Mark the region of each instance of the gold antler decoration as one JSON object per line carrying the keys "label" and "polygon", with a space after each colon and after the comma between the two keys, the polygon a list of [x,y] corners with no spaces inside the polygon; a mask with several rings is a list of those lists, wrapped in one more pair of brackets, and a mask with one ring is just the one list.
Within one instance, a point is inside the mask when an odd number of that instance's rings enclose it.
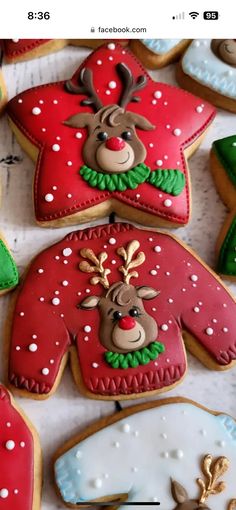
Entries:
{"label": "gold antler decoration", "polygon": [[235,510],[236,508],[236,499],[234,499],[230,501],[228,508],[228,510]]}
{"label": "gold antler decoration", "polygon": [[140,247],[140,243],[136,240],[132,240],[134,241],[129,242],[126,250],[123,246],[117,249],[117,254],[123,258],[125,262],[125,264],[119,267],[119,271],[123,273],[124,277],[124,283],[129,284],[129,282],[132,277],[136,278],[138,277],[138,273],[139,272],[135,271],[130,272],[131,269],[140,266],[145,260],[145,255],[142,251],[137,254],[136,258],[132,259],[134,254],[138,249]]}
{"label": "gold antler decoration", "polygon": [[[220,457],[213,460],[213,457],[210,455],[206,455],[203,460],[202,465],[202,471],[205,476],[206,481],[200,478],[197,479],[197,482],[200,488],[201,492],[199,503],[204,504],[207,498],[211,495],[218,494],[224,491],[226,487],[225,482],[217,480],[229,469],[229,460],[225,457]],[[230,508],[228,509],[231,510],[235,507]]]}
{"label": "gold antler decoration", "polygon": [[90,279],[90,283],[94,285],[100,283],[105,289],[109,288],[109,282],[107,277],[111,272],[110,268],[105,269],[102,264],[107,260],[108,256],[106,252],[102,252],[96,257],[92,249],[83,248],[85,249],[80,250],[80,253],[83,258],[86,258],[95,265],[91,265],[88,261],[84,261],[80,262],[79,267],[81,271],[88,273],[100,273],[101,276],[95,276]]}

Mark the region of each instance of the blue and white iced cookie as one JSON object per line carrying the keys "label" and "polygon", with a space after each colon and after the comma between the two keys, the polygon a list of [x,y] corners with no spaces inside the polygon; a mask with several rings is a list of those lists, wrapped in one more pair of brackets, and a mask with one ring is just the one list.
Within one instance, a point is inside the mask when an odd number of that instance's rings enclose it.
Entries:
{"label": "blue and white iced cookie", "polygon": [[144,66],[149,69],[156,69],[161,68],[179,59],[182,54],[190,43],[190,39],[143,39],[139,40],[131,40],[130,45],[131,49],[135,55],[139,58]]}
{"label": "blue and white iced cookie", "polygon": [[200,39],[192,42],[183,57],[177,69],[177,80],[182,87],[186,89],[219,107],[236,113],[236,40],[230,39],[217,39],[213,40],[207,39]]}
{"label": "blue and white iced cookie", "polygon": [[236,422],[229,416],[211,412],[191,401],[176,398],[158,401],[128,408],[109,418],[105,418],[69,442],[57,452],[54,467],[56,486],[65,505],[79,509],[84,505],[91,506],[98,502],[111,502],[110,508],[127,509],[126,503],[133,504],[136,510],[136,502],[144,502],[142,510],[148,510],[151,504],[159,503],[162,510],[236,510],[236,486],[235,482],[236,464]]}

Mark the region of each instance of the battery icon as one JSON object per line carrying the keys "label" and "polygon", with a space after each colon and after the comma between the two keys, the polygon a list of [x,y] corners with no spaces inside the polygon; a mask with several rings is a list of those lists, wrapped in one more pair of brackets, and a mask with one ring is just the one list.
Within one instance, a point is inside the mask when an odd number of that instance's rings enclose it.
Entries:
{"label": "battery icon", "polygon": [[219,18],[219,12],[217,11],[205,11],[203,14],[204,21],[205,20],[218,20]]}

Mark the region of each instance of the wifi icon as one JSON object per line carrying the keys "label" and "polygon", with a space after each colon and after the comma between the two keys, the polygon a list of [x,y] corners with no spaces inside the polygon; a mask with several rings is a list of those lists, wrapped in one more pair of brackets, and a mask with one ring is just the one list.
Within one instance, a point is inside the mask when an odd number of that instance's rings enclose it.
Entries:
{"label": "wifi icon", "polygon": [[193,11],[189,13],[189,15],[192,19],[196,19],[199,15],[199,13],[195,11]]}

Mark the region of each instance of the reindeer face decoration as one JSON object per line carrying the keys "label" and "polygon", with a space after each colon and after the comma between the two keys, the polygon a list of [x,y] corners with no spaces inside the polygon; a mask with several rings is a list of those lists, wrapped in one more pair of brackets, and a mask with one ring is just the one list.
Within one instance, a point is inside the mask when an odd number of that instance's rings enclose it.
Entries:
{"label": "reindeer face decoration", "polygon": [[224,62],[234,67],[236,66],[236,40],[232,39],[214,39],[216,40],[212,40],[211,47],[212,50],[214,54]]}
{"label": "reindeer face decoration", "polygon": [[[171,494],[177,505],[174,510],[210,510],[210,508],[205,504],[210,495],[216,495],[224,491],[226,487],[225,482],[217,480],[229,469],[229,460],[225,457],[221,457],[213,459],[212,455],[207,454],[203,459],[202,464],[202,470],[205,480],[201,478],[197,478],[197,483],[200,489],[200,495],[198,499],[190,499],[186,490],[182,485],[171,479]],[[228,506],[228,510],[233,510],[236,506],[236,500],[231,500]]]}
{"label": "reindeer face decoration", "polygon": [[105,289],[108,289],[105,296],[90,296],[83,300],[79,307],[85,310],[91,310],[98,307],[101,317],[101,322],[99,334],[102,345],[107,349],[115,353],[125,354],[144,348],[150,344],[155,343],[159,346],[159,352],[163,352],[162,344],[156,341],[158,334],[158,328],[155,320],[146,311],[143,304],[143,300],[149,300],[158,296],[159,292],[151,287],[143,286],[134,286],[129,283],[131,278],[137,278],[138,274],[136,270],[131,272],[131,270],[141,265],[145,260],[145,254],[141,251],[133,258],[140,245],[138,241],[134,240],[128,244],[127,249],[123,247],[118,248],[117,252],[124,260],[124,265],[120,266],[119,271],[124,275],[124,281],[114,283],[110,288],[107,277],[111,271],[103,267],[103,264],[106,260],[108,256],[105,252],[100,253],[97,258],[92,250],[88,249],[81,250],[82,257],[86,258],[91,262],[82,261],[79,266],[81,271],[89,273],[99,273],[101,276],[95,276],[89,281],[94,285],[101,283]]}
{"label": "reindeer face decoration", "polygon": [[146,155],[146,149],[136,133],[135,127],[144,130],[151,130],[155,128],[144,116],[125,110],[128,103],[140,101],[140,97],[133,95],[135,92],[144,88],[147,80],[146,76],[140,75],[135,82],[129,67],[122,63],[118,63],[116,67],[117,72],[124,86],[124,90],[121,95],[119,105],[111,104],[103,107],[94,87],[92,71],[88,68],[83,68],[80,73],[78,86],[69,81],[66,84],[66,90],[71,93],[76,94],[86,94],[89,98],[82,100],[81,105],[90,105],[95,109],[95,114],[91,113],[80,113],[72,116],[64,122],[68,126],[76,128],[83,128],[87,127],[89,135],[83,147],[83,156],[86,165],[94,170],[105,173],[123,173],[144,162]]}

